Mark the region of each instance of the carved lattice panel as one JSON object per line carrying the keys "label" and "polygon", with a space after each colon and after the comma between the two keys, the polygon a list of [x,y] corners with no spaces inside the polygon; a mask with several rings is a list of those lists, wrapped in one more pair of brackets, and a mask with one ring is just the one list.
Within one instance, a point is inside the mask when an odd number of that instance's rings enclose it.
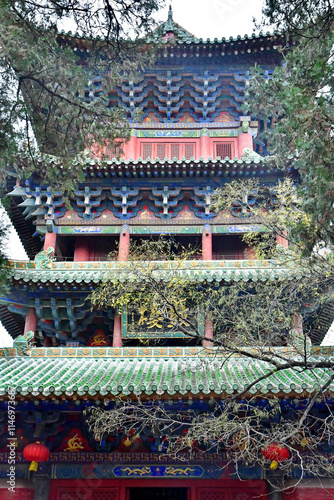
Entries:
{"label": "carved lattice panel", "polygon": [[100,489],[102,490],[99,490],[92,492],[92,500],[118,500],[118,490],[103,489],[104,490]]}
{"label": "carved lattice panel", "polygon": [[[57,500],[86,500],[87,498],[87,493],[86,493],[82,491],[75,491],[71,492],[60,492]],[[86,498],[85,496],[86,494]]]}
{"label": "carved lattice panel", "polygon": [[88,489],[83,490],[81,489],[73,489],[73,491],[59,492],[58,495],[57,500],[118,500],[118,489],[102,488],[93,491]]}
{"label": "carved lattice panel", "polygon": [[223,491],[224,490],[213,489],[209,489],[205,491],[199,491],[198,498],[198,500],[229,500],[228,494],[227,490]]}
{"label": "carved lattice panel", "polygon": [[257,493],[259,492],[251,491],[232,491],[232,500],[251,500],[255,498]]}

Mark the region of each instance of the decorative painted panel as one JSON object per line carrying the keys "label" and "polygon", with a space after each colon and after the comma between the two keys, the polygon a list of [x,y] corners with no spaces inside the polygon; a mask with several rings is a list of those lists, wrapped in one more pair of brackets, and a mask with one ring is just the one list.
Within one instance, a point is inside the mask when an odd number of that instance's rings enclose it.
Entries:
{"label": "decorative painted panel", "polygon": [[87,497],[85,497],[86,493],[83,491],[75,491],[71,492],[60,492],[58,496],[57,495],[57,500],[83,500]]}
{"label": "decorative painted panel", "polygon": [[137,138],[159,138],[163,137],[182,138],[196,138],[200,137],[200,130],[137,130]]}
{"label": "decorative painted panel", "polygon": [[[171,123],[165,122],[159,123],[156,121],[152,122],[146,121],[142,123],[130,122],[133,129],[137,128],[144,129],[195,129],[212,128],[236,128],[240,126],[240,121],[232,121],[232,117],[228,117],[229,121],[202,122],[183,122]],[[135,135],[138,137],[143,137],[141,134],[144,132],[141,130],[135,130]],[[251,122],[251,126],[257,126],[257,122]]]}
{"label": "decorative painted panel", "polygon": [[[132,225],[130,228],[130,234],[196,234],[202,234],[203,226],[199,224],[190,226],[184,225],[171,225],[174,224],[178,224],[178,219],[166,220],[167,219],[158,221],[162,224],[169,224],[168,226],[158,225],[158,222],[154,220],[154,224],[149,226],[141,225]],[[119,234],[122,229],[122,225],[117,226],[105,226],[73,227],[67,226],[58,228],[58,234]],[[259,226],[261,225],[251,224],[248,225],[242,224],[236,225],[211,225],[211,233],[235,233],[258,232],[264,232],[268,230],[264,227]],[[132,221],[131,224],[137,224],[141,221]]]}
{"label": "decorative painted panel", "polygon": [[134,465],[136,466],[127,465],[125,466],[118,466],[113,469],[114,477],[130,477],[134,478],[147,477],[179,478],[185,478],[190,477],[197,478],[201,477],[204,473],[204,469],[202,467],[194,465],[189,466],[179,465],[175,466],[171,465],[167,466],[155,466],[149,465],[142,466]]}
{"label": "decorative painted panel", "polygon": [[218,488],[198,488],[197,493],[196,500],[252,500],[260,495],[259,489],[242,487],[239,488],[222,487]]}
{"label": "decorative painted panel", "polygon": [[[193,332],[186,333],[182,331],[174,331],[172,327],[168,326],[168,322],[158,318],[152,323],[149,321],[149,312],[145,310],[137,314],[127,314],[126,308],[124,305],[122,312],[122,337],[129,339],[151,339],[174,338],[185,338],[192,336]],[[204,328],[202,314],[197,319],[198,327],[198,331],[202,336],[204,333]],[[142,325],[139,330],[138,325]]]}
{"label": "decorative painted panel", "polygon": [[62,488],[56,492],[55,500],[118,500],[119,496],[118,489],[102,488],[96,489],[73,487],[74,488],[66,488],[66,491]]}
{"label": "decorative painted panel", "polygon": [[202,234],[202,226],[197,226],[199,227],[194,226],[190,227],[184,226],[175,226],[171,225],[166,227],[162,226],[157,226],[154,225],[150,226],[139,226],[131,228],[131,234]]}
{"label": "decorative painted panel", "polygon": [[197,495],[197,500],[228,500],[228,490],[216,489],[207,489],[205,490],[198,490]]}
{"label": "decorative painted panel", "polygon": [[240,131],[239,129],[233,129],[227,130],[229,129],[222,130],[216,129],[214,130],[209,130],[209,137],[236,137],[239,135]]}
{"label": "decorative painted panel", "polygon": [[97,490],[92,492],[92,500],[117,500],[118,498],[118,490],[112,490],[108,488],[107,489],[103,489]]}
{"label": "decorative painted panel", "polygon": [[232,500],[250,500],[255,498],[257,492],[255,491],[232,491]]}

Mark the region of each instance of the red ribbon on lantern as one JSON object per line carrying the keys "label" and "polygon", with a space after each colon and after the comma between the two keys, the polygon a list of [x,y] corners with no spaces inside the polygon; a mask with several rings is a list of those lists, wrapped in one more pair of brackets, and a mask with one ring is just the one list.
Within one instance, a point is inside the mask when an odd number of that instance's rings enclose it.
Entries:
{"label": "red ribbon on lantern", "polygon": [[276,444],[278,443],[273,443],[267,447],[262,450],[262,455],[263,453],[264,458],[271,461],[270,468],[273,470],[277,469],[279,461],[280,462],[282,462],[286,460],[290,457],[290,453],[288,449],[282,445]]}
{"label": "red ribbon on lantern", "polygon": [[26,446],[23,450],[23,455],[26,460],[31,461],[29,468],[29,470],[33,471],[37,471],[38,463],[40,462],[44,462],[48,460],[50,455],[50,450],[44,445],[38,441],[36,443],[32,443]]}

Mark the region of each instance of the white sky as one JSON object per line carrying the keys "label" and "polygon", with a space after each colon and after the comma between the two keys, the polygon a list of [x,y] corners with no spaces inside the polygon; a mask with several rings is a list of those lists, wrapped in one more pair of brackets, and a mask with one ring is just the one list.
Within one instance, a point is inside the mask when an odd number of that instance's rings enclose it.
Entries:
{"label": "white sky", "polygon": [[[254,30],[253,18],[260,19],[263,0],[172,0],[173,20],[198,38],[208,38],[213,39],[248,34],[251,35]],[[8,257],[14,260],[26,260],[26,256],[20,241],[14,230],[12,230],[8,252]],[[12,340],[0,323],[0,347],[12,345]],[[170,2],[167,0],[165,8],[160,11],[156,18],[161,22],[166,21]],[[323,342],[324,345],[330,345],[334,343],[334,323]]]}
{"label": "white sky", "polygon": [[[260,19],[263,0],[172,0],[173,20],[194,35],[200,38],[220,39],[223,37],[227,38],[231,36],[235,37],[239,35],[243,36],[245,34],[251,35],[254,29],[254,26],[252,21],[253,17]],[[167,0],[165,8],[161,10],[157,18],[162,21],[166,21],[170,2]]]}

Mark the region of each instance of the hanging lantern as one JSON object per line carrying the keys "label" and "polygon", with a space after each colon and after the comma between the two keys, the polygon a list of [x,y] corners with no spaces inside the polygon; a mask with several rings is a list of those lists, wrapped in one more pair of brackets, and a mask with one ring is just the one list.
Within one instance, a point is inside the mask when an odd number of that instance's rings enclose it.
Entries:
{"label": "hanging lantern", "polygon": [[36,443],[32,443],[27,445],[23,450],[23,455],[26,460],[31,461],[29,468],[29,470],[33,471],[37,471],[38,462],[44,462],[48,460],[50,455],[50,450],[44,445],[38,441]]}
{"label": "hanging lantern", "polygon": [[267,447],[262,450],[262,453],[265,459],[271,461],[270,468],[270,469],[274,470],[277,469],[279,463],[284,461],[288,459],[290,456],[289,450],[285,447],[276,443],[273,443]]}

